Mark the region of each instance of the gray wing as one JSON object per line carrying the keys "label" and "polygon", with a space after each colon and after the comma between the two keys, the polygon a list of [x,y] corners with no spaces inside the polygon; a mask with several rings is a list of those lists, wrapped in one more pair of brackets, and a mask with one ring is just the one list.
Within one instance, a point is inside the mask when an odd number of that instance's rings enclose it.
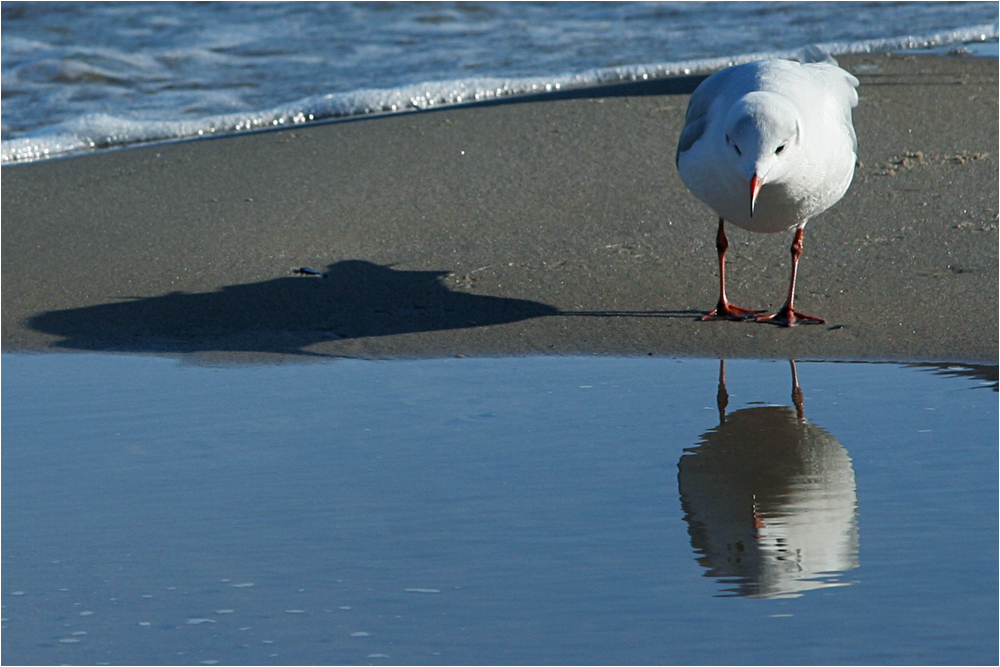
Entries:
{"label": "gray wing", "polygon": [[826,61],[805,64],[802,66],[812,68],[825,79],[827,90],[836,95],[845,103],[842,107],[843,121],[851,137],[853,150],[857,155],[857,138],[852,119],[851,109],[858,105],[859,99],[857,89],[860,85],[858,79],[847,71],[841,68],[830,58],[832,62]]}
{"label": "gray wing", "polygon": [[[719,95],[727,88],[734,77],[746,76],[743,72],[737,71],[757,63],[751,63],[744,65],[728,68],[710,76],[700,84],[691,96],[685,119],[685,125],[680,135],[674,164],[678,164],[681,154],[686,152],[703,136],[710,121],[712,108]],[[726,93],[737,97],[741,96],[743,92],[730,88]]]}
{"label": "gray wing", "polygon": [[692,121],[690,118],[691,114],[689,106],[688,120],[680,135],[677,150],[675,156],[675,164],[679,164],[679,159],[682,153],[686,152],[704,133],[707,123],[707,108],[700,110],[700,114]]}

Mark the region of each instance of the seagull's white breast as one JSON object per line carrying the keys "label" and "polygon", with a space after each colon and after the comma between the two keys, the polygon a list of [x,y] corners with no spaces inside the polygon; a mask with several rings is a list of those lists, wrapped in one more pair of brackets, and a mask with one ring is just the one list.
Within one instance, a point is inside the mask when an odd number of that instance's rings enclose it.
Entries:
{"label": "seagull's white breast", "polygon": [[[804,225],[811,218],[826,210],[842,198],[852,181],[856,160],[856,142],[850,111],[857,104],[856,78],[830,63],[803,64],[784,60],[768,60],[732,67],[707,78],[693,94],[678,149],[677,164],[682,180],[689,189],[721,217],[747,230],[763,232],[778,232]],[[778,157],[783,163],[765,176],[751,217],[749,174],[740,164],[741,156],[727,139],[725,124],[731,109],[747,95],[758,91],[776,94],[787,101],[797,117],[799,143],[794,150]]]}

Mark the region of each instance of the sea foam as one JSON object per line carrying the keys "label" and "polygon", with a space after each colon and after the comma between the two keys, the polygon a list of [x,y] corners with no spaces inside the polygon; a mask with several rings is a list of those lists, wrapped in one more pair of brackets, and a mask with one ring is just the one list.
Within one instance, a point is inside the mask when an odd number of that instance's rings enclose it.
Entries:
{"label": "sea foam", "polygon": [[998,39],[1000,26],[992,23],[924,36],[909,36],[851,42],[828,42],[797,49],[664,63],[617,66],[560,75],[516,78],[474,78],[428,82],[383,89],[365,89],[308,97],[260,111],[215,115],[189,120],[135,120],[104,114],[90,114],[2,142],[0,146],[0,162],[7,164],[22,163],[95,151],[158,142],[217,136],[353,117],[416,111],[514,96],[710,72],[732,65],[767,58],[800,58],[805,50],[818,48],[832,56],[930,48],[950,44],[980,42]]}

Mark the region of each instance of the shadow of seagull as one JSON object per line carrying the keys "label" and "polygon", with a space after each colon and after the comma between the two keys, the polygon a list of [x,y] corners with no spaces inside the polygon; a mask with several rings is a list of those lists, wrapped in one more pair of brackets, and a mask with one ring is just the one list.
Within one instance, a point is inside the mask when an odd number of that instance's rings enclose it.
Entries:
{"label": "shadow of seagull", "polygon": [[214,292],[196,293],[179,292],[112,303],[48,312],[30,318],[28,325],[35,330],[63,337],[54,347],[81,350],[156,352],[236,351],[313,355],[304,348],[316,342],[488,326],[559,314],[558,308],[534,301],[463,293],[450,290],[442,281],[448,271],[404,271],[357,259],[330,264],[322,277],[283,277],[261,282],[226,286]]}

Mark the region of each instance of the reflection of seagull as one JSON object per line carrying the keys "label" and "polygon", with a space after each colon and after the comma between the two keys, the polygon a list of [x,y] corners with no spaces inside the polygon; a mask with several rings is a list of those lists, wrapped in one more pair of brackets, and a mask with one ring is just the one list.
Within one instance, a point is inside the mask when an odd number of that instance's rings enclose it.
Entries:
{"label": "reflection of seagull", "polygon": [[698,560],[707,570],[706,575],[735,586],[730,593],[751,597],[792,597],[812,589],[840,585],[838,573],[857,567],[858,539],[856,485],[850,458],[841,444],[829,433],[803,419],[802,397],[792,362],[794,409],[784,406],[753,407],[726,415],[725,365],[722,361],[719,391],[720,425],[706,433],[699,444],[680,458],[678,480],[681,500],[694,549],[700,554]]}
{"label": "reflection of seagull", "polygon": [[802,252],[803,229],[808,220],[832,206],[845,194],[852,180],[856,161],[856,139],[850,111],[858,103],[857,80],[826,55],[823,62],[800,63],[786,60],[767,60],[731,67],[705,79],[691,97],[675,160],[684,184],[720,216],[717,238],[720,278],[720,296],[717,308],[702,319],[743,319],[764,312],[737,307],[728,302],[725,289],[726,220],[749,231],[774,233],[796,228],[793,244],[791,278],[786,303],[777,313],[756,318],[785,326],[825,321],[796,312],[793,305],[798,260]]}

